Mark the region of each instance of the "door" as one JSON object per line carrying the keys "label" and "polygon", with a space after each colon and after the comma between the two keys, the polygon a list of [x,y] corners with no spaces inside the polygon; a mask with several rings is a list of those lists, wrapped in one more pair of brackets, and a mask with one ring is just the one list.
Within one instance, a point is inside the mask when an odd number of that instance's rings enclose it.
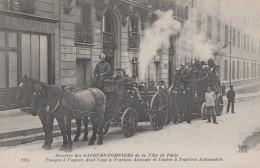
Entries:
{"label": "door", "polygon": [[77,63],[76,78],[76,85],[79,87],[83,87],[91,84],[91,60],[87,59],[77,59]]}

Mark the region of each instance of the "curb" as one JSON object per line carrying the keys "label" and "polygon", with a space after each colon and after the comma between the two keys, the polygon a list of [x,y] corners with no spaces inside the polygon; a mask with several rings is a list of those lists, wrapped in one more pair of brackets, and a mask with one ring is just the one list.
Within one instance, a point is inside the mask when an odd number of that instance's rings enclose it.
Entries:
{"label": "curb", "polygon": [[[45,137],[44,133],[39,133],[37,134],[25,136],[20,136],[11,138],[7,138],[0,141],[0,148],[4,147],[15,146],[23,144],[31,143],[37,141],[44,140],[45,138]],[[52,133],[53,138],[60,136],[61,136],[61,134],[60,130],[53,131],[53,135]],[[71,135],[76,134],[76,129],[78,128],[72,128],[71,133],[73,134]],[[82,127],[81,132],[84,132],[84,130]],[[88,127],[89,131],[91,128],[92,127]]]}

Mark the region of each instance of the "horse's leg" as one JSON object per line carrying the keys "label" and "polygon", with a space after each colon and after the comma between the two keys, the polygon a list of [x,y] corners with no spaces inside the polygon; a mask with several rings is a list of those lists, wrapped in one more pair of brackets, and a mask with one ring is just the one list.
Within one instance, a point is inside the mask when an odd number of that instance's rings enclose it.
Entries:
{"label": "horse's leg", "polygon": [[68,143],[67,150],[65,151],[71,152],[72,150],[73,143],[71,137],[71,123],[72,117],[70,116],[64,116],[65,126],[68,139]]}
{"label": "horse's leg", "polygon": [[60,149],[62,151],[66,150],[68,142],[66,133],[65,124],[63,118],[56,117],[56,119],[60,127],[61,132],[63,137],[63,144]]}
{"label": "horse's leg", "polygon": [[48,130],[47,123],[47,117],[42,115],[39,115],[39,118],[42,124],[45,136],[45,141],[42,147],[42,149],[43,149],[47,148],[48,142],[48,138],[47,133],[48,135],[48,131],[47,128]]}
{"label": "horse's leg", "polygon": [[79,139],[81,132],[81,117],[75,117],[76,122],[77,126],[77,129],[76,134],[73,140],[75,142],[79,141]]}
{"label": "horse's leg", "polygon": [[105,104],[102,104],[98,109],[97,111],[98,115],[98,119],[99,131],[98,129],[99,133],[99,138],[97,143],[98,145],[102,145],[103,143],[103,130],[104,118],[105,108],[106,108]]}
{"label": "horse's leg", "polygon": [[91,120],[93,129],[92,136],[88,144],[89,145],[94,145],[94,142],[96,139],[97,126],[97,122],[95,121],[95,117],[92,117]]}
{"label": "horse's leg", "polygon": [[83,122],[85,127],[84,133],[84,137],[83,137],[82,141],[88,141],[88,116],[84,116],[83,118]]}
{"label": "horse's leg", "polygon": [[54,117],[53,115],[49,115],[48,117],[47,115],[47,122],[48,120],[47,128],[48,126],[47,132],[48,130],[47,137],[48,143],[46,148],[44,149],[49,150],[51,149],[51,145],[53,142],[53,136],[52,138],[53,131]]}

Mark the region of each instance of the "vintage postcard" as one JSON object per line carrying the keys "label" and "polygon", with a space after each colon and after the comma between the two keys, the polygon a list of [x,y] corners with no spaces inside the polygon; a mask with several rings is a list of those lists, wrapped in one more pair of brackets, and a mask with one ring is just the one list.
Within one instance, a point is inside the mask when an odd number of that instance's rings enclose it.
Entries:
{"label": "vintage postcard", "polygon": [[144,167],[157,168],[260,168],[260,142],[260,19],[260,2],[256,0],[0,0],[0,168],[79,168],[83,167],[96,168],[140,168]]}

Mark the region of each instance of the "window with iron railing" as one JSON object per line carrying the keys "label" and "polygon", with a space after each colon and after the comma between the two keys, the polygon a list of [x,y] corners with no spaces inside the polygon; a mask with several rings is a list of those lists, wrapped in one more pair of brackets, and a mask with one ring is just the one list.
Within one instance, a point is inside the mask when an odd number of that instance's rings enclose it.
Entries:
{"label": "window with iron railing", "polygon": [[82,43],[93,44],[93,35],[92,26],[90,25],[86,25],[79,23],[75,23],[75,42],[78,43]]}
{"label": "window with iron railing", "polygon": [[81,43],[92,44],[93,42],[93,29],[91,23],[91,5],[86,3],[79,3],[81,4],[77,4],[76,11],[76,17],[77,21],[75,24],[75,42],[77,43]]}
{"label": "window with iron railing", "polygon": [[140,34],[138,32],[138,25],[139,27],[138,21],[138,17],[133,16],[131,16],[130,20],[132,21],[130,22],[131,24],[129,28],[129,33],[128,40],[129,38],[128,47],[131,48],[139,48],[140,40]]}
{"label": "window with iron railing", "polygon": [[35,0],[8,0],[8,9],[14,11],[26,13],[30,14],[34,14],[35,12],[35,6],[34,4]]}

